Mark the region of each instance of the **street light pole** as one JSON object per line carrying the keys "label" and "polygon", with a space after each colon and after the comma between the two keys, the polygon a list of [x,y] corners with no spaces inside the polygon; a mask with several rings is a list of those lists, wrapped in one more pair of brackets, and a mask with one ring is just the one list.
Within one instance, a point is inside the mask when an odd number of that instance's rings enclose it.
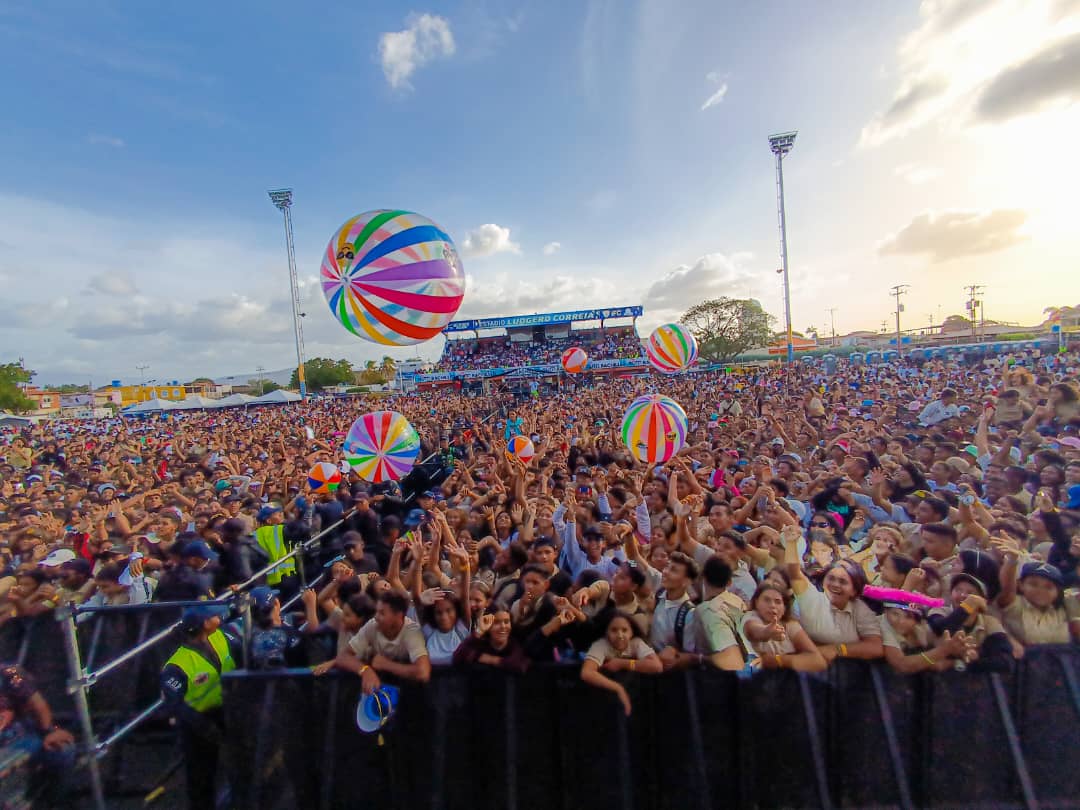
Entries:
{"label": "street light pole", "polygon": [[781,267],[783,275],[786,335],[786,357],[789,364],[793,362],[794,358],[789,279],[786,228],[786,216],[782,166],[783,158],[793,147],[797,132],[793,131],[769,136],[770,148],[776,159],[776,174],[779,226],[781,245]]}
{"label": "street light pole", "polygon": [[269,196],[274,205],[283,213],[289,270],[297,364],[297,373],[301,399],[306,399],[306,385],[304,361],[304,348],[299,291],[294,247],[291,215],[292,189],[269,190]]}

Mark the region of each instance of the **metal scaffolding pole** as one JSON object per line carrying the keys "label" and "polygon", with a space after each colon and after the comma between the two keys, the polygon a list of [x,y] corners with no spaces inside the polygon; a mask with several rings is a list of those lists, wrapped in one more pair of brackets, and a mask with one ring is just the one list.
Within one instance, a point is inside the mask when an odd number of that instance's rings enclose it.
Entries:
{"label": "metal scaffolding pole", "polygon": [[91,788],[95,807],[99,810],[106,810],[106,805],[98,755],[99,747],[92,723],[87,692],[90,686],[86,679],[80,656],[75,613],[69,608],[63,607],[56,611],[57,619],[62,625],[66,643],[70,679],[68,685],[68,692],[73,695],[83,739],[83,745],[91,780]]}

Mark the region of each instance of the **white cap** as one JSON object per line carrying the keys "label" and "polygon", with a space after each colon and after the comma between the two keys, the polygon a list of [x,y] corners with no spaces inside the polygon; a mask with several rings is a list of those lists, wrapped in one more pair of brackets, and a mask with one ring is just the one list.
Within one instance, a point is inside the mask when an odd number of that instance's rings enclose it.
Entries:
{"label": "white cap", "polygon": [[49,567],[56,567],[76,559],[76,555],[74,551],[70,549],[59,549],[54,551],[38,562],[38,566]]}

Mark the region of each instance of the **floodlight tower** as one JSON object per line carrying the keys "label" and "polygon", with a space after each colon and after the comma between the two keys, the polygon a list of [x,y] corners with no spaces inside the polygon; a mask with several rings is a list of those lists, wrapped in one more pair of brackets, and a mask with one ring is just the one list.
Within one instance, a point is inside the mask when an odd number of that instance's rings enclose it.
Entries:
{"label": "floodlight tower", "polygon": [[776,159],[776,176],[779,226],[781,245],[781,267],[783,274],[786,335],[786,354],[788,364],[792,363],[794,358],[788,266],[788,257],[786,231],[786,219],[783,180],[782,165],[783,158],[793,147],[797,132],[793,131],[769,136],[771,150]]}
{"label": "floodlight tower", "polygon": [[304,362],[304,343],[301,319],[303,315],[301,311],[291,215],[292,189],[269,190],[269,196],[274,205],[283,213],[290,282],[297,364],[297,373],[301,398],[306,399],[306,384]]}

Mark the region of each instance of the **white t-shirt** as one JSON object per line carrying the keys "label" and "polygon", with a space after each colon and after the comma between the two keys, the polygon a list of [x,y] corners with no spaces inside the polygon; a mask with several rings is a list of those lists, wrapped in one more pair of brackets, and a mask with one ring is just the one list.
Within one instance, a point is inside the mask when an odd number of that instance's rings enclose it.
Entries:
{"label": "white t-shirt", "polygon": [[469,635],[469,630],[460,619],[450,631],[444,632],[428,625],[423,625],[423,630],[426,641],[429,658],[433,665],[447,665],[452,663],[453,655],[457,648]]}

